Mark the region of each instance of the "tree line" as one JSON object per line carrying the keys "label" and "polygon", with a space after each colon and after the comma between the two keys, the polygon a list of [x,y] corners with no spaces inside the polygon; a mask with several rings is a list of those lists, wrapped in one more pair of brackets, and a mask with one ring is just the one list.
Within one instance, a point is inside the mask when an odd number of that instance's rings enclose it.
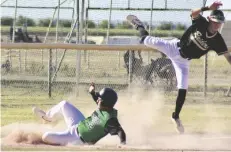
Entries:
{"label": "tree line", "polygon": [[[22,25],[31,26],[48,27],[50,23],[50,18],[39,19],[35,21],[34,19],[22,16],[19,16],[16,21],[16,25],[19,26],[24,26]],[[155,28],[159,30],[184,30],[187,28],[186,25],[185,25],[181,23],[163,22],[162,22],[158,25],[154,25],[153,28]],[[104,20],[100,21],[97,23],[95,21],[89,20],[88,21],[84,23],[87,24],[88,28],[101,28],[103,29],[108,28],[108,20]],[[110,28],[112,29],[116,28],[121,29],[132,29],[132,26],[126,21],[121,21],[123,22],[112,23],[110,24]],[[14,19],[12,17],[4,16],[2,17],[1,18],[1,25],[4,26],[11,26],[13,25],[13,21]],[[59,22],[59,26],[64,27],[71,27],[72,21],[67,19],[60,19]],[[57,22],[57,20],[53,20],[51,24],[51,27],[55,27]],[[148,28],[148,24],[149,23],[145,22],[146,27]]]}

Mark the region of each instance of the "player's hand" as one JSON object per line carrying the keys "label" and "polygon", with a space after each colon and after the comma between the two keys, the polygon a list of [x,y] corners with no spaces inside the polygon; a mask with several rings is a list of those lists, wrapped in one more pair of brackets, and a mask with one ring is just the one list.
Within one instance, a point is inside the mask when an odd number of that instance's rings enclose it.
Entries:
{"label": "player's hand", "polygon": [[221,6],[223,5],[221,1],[214,1],[216,2],[212,2],[214,3],[210,5],[209,9],[212,10],[216,10]]}
{"label": "player's hand", "polygon": [[89,93],[91,93],[95,92],[95,84],[92,82],[89,88]]}

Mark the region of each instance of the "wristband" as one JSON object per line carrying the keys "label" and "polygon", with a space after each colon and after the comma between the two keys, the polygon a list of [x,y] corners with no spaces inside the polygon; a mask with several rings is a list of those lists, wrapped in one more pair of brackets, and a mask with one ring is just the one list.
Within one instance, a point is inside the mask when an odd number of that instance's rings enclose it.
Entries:
{"label": "wristband", "polygon": [[207,5],[206,7],[202,7],[201,10],[201,11],[205,11],[209,10],[209,7]]}

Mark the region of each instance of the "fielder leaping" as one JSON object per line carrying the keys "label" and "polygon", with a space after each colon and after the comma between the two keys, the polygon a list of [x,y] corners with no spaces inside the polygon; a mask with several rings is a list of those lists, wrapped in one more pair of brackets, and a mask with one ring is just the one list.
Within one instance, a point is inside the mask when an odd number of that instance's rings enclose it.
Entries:
{"label": "fielder leaping", "polygon": [[[224,55],[228,62],[231,64],[231,55],[228,51],[228,49],[221,35],[218,31],[222,25],[225,21],[224,15],[222,11],[217,9],[223,4],[217,1],[209,6],[196,9],[192,10],[191,16],[192,20],[192,24],[186,31],[181,38],[182,39],[165,40],[161,38],[149,36],[149,33],[145,30],[144,25],[136,16],[132,15],[127,16],[127,20],[139,31],[141,38],[140,42],[145,44],[146,46],[157,49],[163,53],[170,58],[172,62],[175,69],[177,79],[178,95],[176,101],[175,111],[172,114],[172,119],[175,125],[178,132],[183,134],[184,130],[183,125],[179,117],[179,115],[184,103],[188,86],[189,64],[191,59],[198,59],[202,56],[208,53],[208,51],[213,50],[219,55]],[[211,14],[207,18],[208,20],[200,14],[202,11],[212,10]]]}

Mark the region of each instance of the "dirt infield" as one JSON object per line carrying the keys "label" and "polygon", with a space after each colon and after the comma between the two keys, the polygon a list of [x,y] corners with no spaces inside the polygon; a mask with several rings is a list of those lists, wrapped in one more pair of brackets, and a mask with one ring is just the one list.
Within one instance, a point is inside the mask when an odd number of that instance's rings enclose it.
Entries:
{"label": "dirt infield", "polygon": [[182,135],[176,134],[175,132],[171,133],[159,133],[154,131],[150,131],[145,133],[145,129],[141,132],[132,128],[128,131],[127,136],[127,146],[120,146],[117,136],[107,136],[101,140],[94,146],[84,145],[77,146],[75,145],[59,146],[55,146],[47,145],[42,141],[41,137],[44,132],[49,130],[62,131],[65,125],[62,121],[55,125],[43,124],[36,122],[32,123],[16,123],[1,127],[2,135],[2,141],[1,145],[3,151],[10,150],[10,151],[15,150],[26,151],[24,150],[39,151],[77,151],[75,150],[82,151],[172,151],[176,152],[181,151],[220,151],[231,151],[231,134],[214,134],[210,133],[198,134],[190,134],[186,133]]}
{"label": "dirt infield", "polygon": [[41,139],[41,135],[35,133],[29,132],[18,131],[14,132],[2,139],[2,151],[10,149],[13,150],[28,150],[43,151],[47,150],[52,151],[107,151],[171,151],[178,152],[183,151],[187,152],[194,151],[214,151],[218,152],[225,151],[231,151],[231,145],[230,147],[231,139],[231,135],[206,134],[202,135],[197,134],[193,135],[191,134],[177,135],[161,134],[163,135],[158,134],[152,135],[153,139],[146,141],[145,146],[144,144],[140,145],[132,143],[128,143],[128,145],[124,146],[119,146],[112,142],[112,138],[108,137],[93,146],[85,145],[78,145],[57,146],[45,145]]}
{"label": "dirt infield", "polygon": [[[148,93],[145,93],[140,90],[136,90],[135,92],[139,92],[142,96],[134,93],[132,96],[126,96],[120,97],[120,101],[115,108],[119,109],[119,118],[124,129],[125,129],[127,136],[127,146],[120,146],[118,137],[108,135],[93,146],[85,145],[81,145],[53,146],[44,144],[41,139],[42,134],[47,131],[63,131],[66,127],[64,122],[60,121],[55,124],[46,124],[39,122],[29,122],[15,123],[4,126],[1,127],[1,141],[2,151],[80,151],[163,151],[181,152],[204,151],[214,151],[218,152],[227,151],[231,151],[231,134],[223,132],[222,128],[219,128],[219,132],[213,132],[205,128],[201,128],[202,132],[198,132],[190,131],[190,123],[185,123],[186,130],[188,130],[184,135],[180,135],[175,132],[170,120],[169,116],[163,116],[162,111],[167,110],[164,104],[162,97],[157,93],[152,92]],[[214,121],[206,120],[206,127],[216,126],[220,122]],[[213,114],[215,110],[203,108],[203,113]],[[92,112],[92,106],[89,111]],[[199,120],[197,124],[200,126]]]}

